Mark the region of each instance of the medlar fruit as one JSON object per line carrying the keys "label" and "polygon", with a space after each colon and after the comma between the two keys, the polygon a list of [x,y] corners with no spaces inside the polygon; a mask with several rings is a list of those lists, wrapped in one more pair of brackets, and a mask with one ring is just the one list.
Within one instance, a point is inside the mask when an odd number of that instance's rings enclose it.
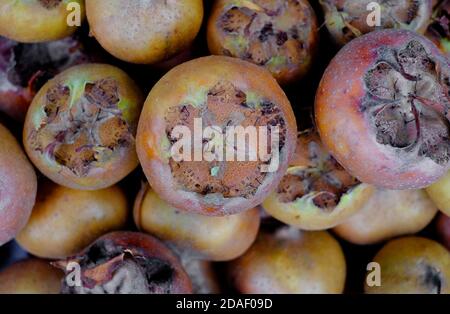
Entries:
{"label": "medlar fruit", "polygon": [[373,196],[352,216],[336,227],[333,230],[338,236],[352,243],[363,245],[376,243],[382,241],[398,236],[412,234],[419,232],[429,224],[437,213],[437,209],[423,190],[411,190],[397,191],[377,189]]}
{"label": "medlar fruit", "polygon": [[445,176],[438,181],[427,188],[426,189],[428,194],[431,199],[442,212],[449,216],[450,216],[450,171]]}
{"label": "medlar fruit", "polygon": [[230,263],[228,268],[231,280],[239,292],[246,294],[263,294],[286,293],[308,294],[317,293],[343,293],[346,274],[346,262],[340,244],[326,231],[307,232],[289,227],[282,227],[273,234],[262,232],[254,245],[241,257]]}
{"label": "medlar fruit", "polygon": [[94,190],[109,187],[121,180],[138,166],[138,162],[135,150],[135,135],[139,116],[143,100],[140,92],[135,84],[123,71],[110,65],[96,64],[85,64],[73,67],[58,75],[43,86],[34,99],[27,114],[23,136],[25,148],[30,159],[41,172],[56,183],[74,189]]}
{"label": "medlar fruit", "polygon": [[258,209],[254,208],[244,212],[233,215],[221,217],[213,217],[180,211],[176,209],[161,199],[155,192],[145,185],[137,197],[134,208],[134,219],[138,228],[155,236],[162,240],[171,242],[181,250],[189,250],[194,257],[208,260],[221,261],[234,259],[241,255],[249,248],[256,238],[260,222]]}
{"label": "medlar fruit", "polygon": [[116,57],[127,62],[147,64],[154,63],[168,59],[188,48],[195,38],[201,26],[203,17],[203,0],[186,0],[182,1],[174,0],[159,1],[149,0],[86,0],[86,9],[91,33],[107,51]]}
{"label": "medlar fruit", "polygon": [[148,235],[130,232],[114,232],[101,237],[80,254],[65,261],[56,262],[55,265],[65,269],[69,263],[77,262],[81,268],[81,286],[71,286],[67,284],[67,280],[63,282],[62,293],[69,294],[170,294],[192,293],[192,288],[190,280],[181,265],[177,257],[165,246],[158,240]]}
{"label": "medlar fruit", "polygon": [[444,247],[435,241],[420,237],[405,237],[390,241],[378,252],[373,261],[380,264],[382,285],[370,287],[366,284],[365,289],[365,293],[399,293],[403,294],[407,293],[420,294],[450,294],[450,252]]}
{"label": "medlar fruit", "polygon": [[41,86],[49,79],[71,66],[87,62],[91,58],[86,55],[82,45],[77,39],[70,38],[44,43],[38,43],[28,44],[18,43],[0,36],[0,111],[5,113],[14,119],[21,122],[25,119],[26,112],[33,98]]}
{"label": "medlar fruit", "polygon": [[219,0],[214,3],[211,15],[209,19],[207,33],[209,50],[214,54],[231,56],[240,58],[262,66],[271,72],[278,82],[283,84],[292,82],[304,76],[310,68],[318,43],[318,28],[315,14],[307,0],[277,0],[273,1],[261,0]]}
{"label": "medlar fruit", "polygon": [[325,72],[317,92],[315,107],[317,125],[323,142],[340,164],[362,182],[389,189],[418,189],[428,186],[436,181],[450,169],[450,63],[431,42],[421,36],[407,30],[383,30],[370,33],[352,41],[341,50],[332,61]]}
{"label": "medlar fruit", "polygon": [[191,280],[194,294],[219,294],[221,291],[215,271],[214,271],[212,263],[209,261],[194,259],[189,256],[181,256],[181,261],[184,268],[186,272],[189,276]]}
{"label": "medlar fruit", "polygon": [[264,209],[273,217],[289,225],[306,230],[324,230],[335,226],[355,213],[374,192],[374,187],[360,182],[346,172],[324,148],[317,133],[313,130],[306,130],[298,134],[296,153],[294,159],[290,162],[290,166],[278,187],[263,203]]}
{"label": "medlar fruit", "polygon": [[68,22],[70,11],[68,8],[69,3],[75,3],[79,6],[80,22],[84,19],[85,14],[84,9],[84,0],[29,0],[25,1],[7,0],[0,1],[0,35],[21,42],[40,42],[51,41],[61,39],[70,35],[76,31],[77,26],[70,26]]}
{"label": "medlar fruit", "polygon": [[[369,5],[374,2],[370,0],[319,0],[324,12],[325,24],[333,40],[339,45],[343,45],[355,38],[375,30],[391,28],[411,30],[423,34],[427,28],[432,12],[432,0],[417,0],[413,1],[407,0],[399,0],[393,1],[387,0],[383,0],[375,2],[380,8],[379,12],[373,10],[377,8]],[[370,15],[376,13],[380,13],[380,26],[375,25],[376,20],[372,20]],[[373,24],[368,22],[375,22]]]}
{"label": "medlar fruit", "polygon": [[59,293],[63,276],[63,272],[51,266],[49,262],[42,260],[33,258],[17,262],[0,272],[0,294],[57,294]]}
{"label": "medlar fruit", "polygon": [[35,201],[37,190],[37,180],[36,175],[32,166],[29,162],[14,136],[0,123],[0,221],[0,246],[11,240],[26,224],[30,216]]}
{"label": "medlar fruit", "polygon": [[234,58],[219,56],[209,56],[190,61],[176,67],[166,74],[154,87],[147,98],[139,123],[137,138],[137,148],[139,159],[151,186],[160,197],[175,208],[195,213],[215,216],[234,214],[257,206],[278,184],[286,170],[288,162],[295,150],[296,121],[288,99],[273,77],[265,70],[253,64]]}
{"label": "medlar fruit", "polygon": [[121,189],[116,186],[105,189],[93,191],[83,191],[70,189],[48,181],[40,184],[36,203],[28,223],[16,237],[17,242],[27,251],[36,256],[53,259],[69,257],[79,252],[103,234],[123,228],[127,221],[128,212],[127,199]]}

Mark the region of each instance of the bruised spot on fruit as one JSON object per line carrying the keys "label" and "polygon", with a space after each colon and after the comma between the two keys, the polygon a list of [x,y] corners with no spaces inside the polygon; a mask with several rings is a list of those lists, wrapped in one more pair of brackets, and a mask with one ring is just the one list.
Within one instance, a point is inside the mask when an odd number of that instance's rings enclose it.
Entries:
{"label": "bruised spot on fruit", "polygon": [[218,21],[218,28],[222,30],[227,37],[224,49],[225,55],[233,55],[256,64],[269,67],[271,71],[277,73],[283,69],[297,64],[307,56],[307,46],[314,17],[310,16],[308,8],[305,4],[295,0],[275,1],[271,3],[262,1],[244,2],[239,6],[234,5],[224,12]]}
{"label": "bruised spot on fruit", "polygon": [[307,153],[310,165],[306,167],[291,167],[280,183],[277,190],[278,198],[282,203],[291,203],[311,193],[316,193],[312,200],[314,205],[326,211],[334,209],[339,203],[342,196],[360,183],[360,182],[345,171],[330,154],[325,151],[316,141],[310,141],[307,146],[308,151]]}
{"label": "bruised spot on fruit", "polygon": [[449,117],[450,101],[447,82],[448,78],[440,74],[435,62],[422,44],[416,40],[412,40],[403,48],[396,50],[379,49],[379,57],[374,66],[365,74],[366,96],[361,108],[376,130],[376,139],[378,143],[389,146],[407,153],[429,158],[438,164],[444,165],[450,162],[450,128]]}
{"label": "bruised spot on fruit", "polygon": [[86,176],[96,163],[109,160],[119,148],[128,147],[134,140],[129,126],[122,116],[118,106],[120,99],[117,83],[114,79],[103,79],[95,82],[86,84],[83,93],[79,99],[74,99],[73,91],[67,86],[58,85],[48,90],[45,104],[43,109],[46,116],[38,129],[31,133],[32,147],[37,151],[56,161],[60,165],[68,169],[77,176],[82,177]]}
{"label": "bruised spot on fruit", "polygon": [[423,278],[423,283],[427,286],[433,289],[436,293],[437,294],[441,294],[442,284],[442,275],[439,269],[436,269],[436,268],[429,265],[425,265],[424,268],[425,268]]}
{"label": "bruised spot on fruit", "polygon": [[82,284],[80,287],[63,284],[62,292],[68,294],[113,294],[134,293],[138,294],[159,293],[168,293],[170,292],[175,273],[171,265],[165,261],[155,257],[146,257],[145,254],[140,255],[138,250],[133,250],[122,247],[108,240],[104,240],[93,244],[84,255],[74,260],[79,263],[82,272],[81,275]]}
{"label": "bruised spot on fruit", "polygon": [[[166,135],[172,146],[180,139],[173,137],[173,129],[178,126],[187,126],[192,132],[191,142],[194,143],[194,118],[202,122],[203,131],[206,127],[219,127],[223,138],[209,138],[203,137],[201,144],[204,150],[212,153],[215,157],[213,161],[201,160],[194,160],[194,151],[191,149],[191,160],[176,161],[171,157],[169,163],[173,176],[182,189],[204,195],[214,195],[225,198],[240,197],[249,198],[253,196],[265,179],[267,174],[262,170],[262,166],[270,164],[271,160],[261,159],[259,153],[256,160],[249,160],[247,147],[237,147],[236,143],[227,141],[227,134],[233,127],[252,128],[256,127],[256,139],[260,141],[261,128],[267,135],[267,153],[272,154],[271,147],[272,127],[279,127],[279,152],[283,149],[286,139],[286,121],[280,108],[275,104],[265,99],[252,96],[251,92],[245,92],[235,87],[230,81],[220,81],[207,92],[205,103],[199,105],[183,104],[169,108],[165,114]],[[227,150],[231,149],[232,153],[237,154],[241,150],[246,150],[246,161],[237,161],[236,156],[231,161],[227,161]],[[222,146],[222,152],[215,150]]]}
{"label": "bruised spot on fruit", "polygon": [[58,7],[62,0],[39,0],[39,3],[47,9],[52,9]]}

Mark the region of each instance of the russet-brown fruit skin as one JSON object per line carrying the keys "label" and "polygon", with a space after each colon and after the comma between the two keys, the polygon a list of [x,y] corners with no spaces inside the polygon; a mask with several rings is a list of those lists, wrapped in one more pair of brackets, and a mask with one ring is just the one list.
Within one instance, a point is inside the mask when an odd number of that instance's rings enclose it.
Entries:
{"label": "russet-brown fruit skin", "polygon": [[436,222],[436,226],[438,234],[443,245],[449,250],[450,250],[450,217],[442,213],[440,213]]}
{"label": "russet-brown fruit skin", "polygon": [[70,35],[76,31],[77,26],[69,26],[67,22],[69,14],[76,11],[72,11],[67,10],[69,3],[79,4],[81,23],[85,17],[84,0],[32,0],[26,1],[4,0],[0,4],[0,35],[21,42],[31,43],[34,42],[43,42],[61,39]]}
{"label": "russet-brown fruit skin", "polygon": [[[220,216],[238,213],[256,207],[276,187],[287,168],[288,162],[295,150],[296,121],[288,99],[273,77],[265,70],[253,64],[234,58],[219,56],[209,56],[190,61],[176,67],[167,74],[154,86],[145,103],[138,126],[137,143],[138,156],[148,181],[157,194],[164,200],[178,209],[205,215]],[[171,132],[172,123],[176,126],[182,125],[183,120],[173,122],[171,117],[178,112],[184,118],[193,120],[197,115],[198,108],[205,109],[200,117],[204,120],[204,129],[212,119],[212,124],[227,129],[227,120],[232,124],[248,126],[238,121],[241,117],[247,124],[255,126],[253,118],[267,118],[276,115],[280,132],[284,132],[283,146],[280,150],[279,166],[275,172],[265,173],[261,184],[256,182],[262,173],[257,162],[247,162],[227,161],[219,162],[219,169],[223,169],[223,179],[227,184],[219,183],[213,172],[204,174],[205,166],[210,167],[211,162],[204,161],[192,161],[173,165],[171,140],[168,136]],[[247,107],[245,102],[238,105],[233,102],[244,98],[249,103],[260,106],[263,102],[272,106],[267,115],[263,115],[259,110]],[[224,196],[223,192],[214,193],[227,186],[229,194]],[[213,180],[214,186],[202,186]],[[254,187],[253,193],[245,194],[247,190]],[[245,116],[240,111],[250,112],[250,116]],[[264,119],[260,126],[268,128],[268,124],[263,125]]]}
{"label": "russet-brown fruit skin", "polygon": [[[341,165],[362,182],[389,189],[419,189],[430,185],[444,175],[450,167],[449,154],[449,123],[448,108],[450,99],[448,81],[450,74],[450,63],[429,40],[417,34],[403,30],[383,30],[369,33],[352,41],[338,53],[327,68],[317,91],[315,104],[316,122],[322,141]],[[413,75],[420,75],[419,80]]]}
{"label": "russet-brown fruit skin", "polygon": [[442,212],[448,216],[450,216],[450,171],[445,176],[438,181],[427,188],[426,187],[426,191],[431,199]]}
{"label": "russet-brown fruit skin", "polygon": [[173,0],[162,1],[144,0],[86,0],[86,7],[87,15],[91,30],[91,33],[108,52],[120,59],[128,62],[146,64],[156,63],[170,58],[188,48],[195,38],[200,28],[203,17],[203,0],[187,0],[183,1]]}
{"label": "russet-brown fruit skin", "polygon": [[436,207],[423,190],[410,190],[398,191],[377,189],[373,196],[369,198],[367,202],[355,214],[333,229],[334,233],[345,240],[355,244],[365,245],[380,242],[398,236],[412,234],[419,232],[429,224],[435,216],[438,211]]}
{"label": "russet-brown fruit skin", "polygon": [[368,287],[366,283],[365,288],[365,293],[376,293],[403,294],[407,293],[420,294],[450,294],[450,252],[444,247],[435,241],[419,237],[403,237],[388,242],[377,254],[373,260],[373,262],[379,263],[381,271],[381,286]]}
{"label": "russet-brown fruit skin", "polygon": [[375,187],[361,183],[346,172],[336,161],[323,146],[317,133],[311,129],[299,133],[297,141],[296,151],[285,176],[276,190],[267,197],[262,205],[267,212],[275,218],[291,226],[304,230],[323,230],[331,228],[346,220],[357,212],[375,191]]}
{"label": "russet-brown fruit skin", "polygon": [[217,55],[226,55],[243,59],[262,66],[269,70],[281,85],[291,83],[305,76],[312,64],[319,40],[317,20],[314,12],[307,0],[243,0],[239,1],[227,0],[217,0],[214,4],[208,23],[207,33],[208,45],[210,52]]}
{"label": "russet-brown fruit skin", "polygon": [[25,150],[35,166],[47,177],[56,183],[70,188],[84,190],[95,190],[109,187],[120,181],[139,165],[135,149],[135,136],[139,117],[143,102],[143,97],[137,86],[127,74],[114,66],[103,64],[84,64],[69,68],[45,84],[36,95],[27,113],[23,134]]}
{"label": "russet-brown fruit skin", "polygon": [[212,262],[204,260],[193,259],[189,255],[183,256],[183,253],[181,257],[181,262],[186,272],[189,276],[191,280],[194,294],[217,294],[221,293],[221,289],[219,283],[217,275],[215,272],[214,267]]}
{"label": "russet-brown fruit skin", "polygon": [[192,293],[192,285],[190,279],[177,256],[159,240],[149,235],[133,232],[118,231],[110,233],[101,237],[80,253],[64,261],[54,262],[55,266],[65,269],[69,263],[76,262],[81,265],[81,287],[70,287],[64,281],[61,293],[78,294],[182,294]]}
{"label": "russet-brown fruit skin", "polygon": [[52,266],[48,261],[33,258],[17,262],[0,272],[0,294],[58,294],[60,290],[61,284],[63,277],[63,272]]}
{"label": "russet-brown fruit skin", "polygon": [[343,293],[346,274],[346,264],[344,255],[338,242],[326,231],[311,232],[298,230],[288,227],[284,227],[271,234],[262,232],[253,246],[241,257],[229,263],[228,268],[230,279],[239,292],[246,294],[280,294],[284,293],[303,294],[316,294],[327,293],[336,294]]}
{"label": "russet-brown fruit skin", "polygon": [[16,139],[4,126],[0,124],[0,221],[0,246],[12,239],[24,227],[28,220],[35,202],[37,187],[37,178],[34,170]]}
{"label": "russet-brown fruit skin", "polygon": [[373,22],[374,7],[370,7],[371,0],[320,0],[324,14],[325,24],[334,42],[340,46],[344,45],[353,39],[362,35],[376,30],[393,28],[406,29],[423,34],[427,27],[432,14],[432,0],[406,1],[398,0],[390,2],[374,2],[380,6],[380,26],[369,26],[368,19]]}
{"label": "russet-brown fruit skin", "polygon": [[99,237],[111,231],[119,230],[125,226],[129,212],[127,201],[124,193],[119,187],[115,186],[105,189],[93,191],[87,191],[75,190],[57,185],[47,180],[40,185],[37,199],[30,219],[25,227],[16,238],[19,244],[28,252],[36,256],[52,259],[66,258],[79,252]]}
{"label": "russet-brown fruit skin", "polygon": [[249,248],[256,238],[260,226],[259,210],[255,208],[233,215],[221,217],[214,217],[184,212],[176,209],[164,201],[152,190],[147,186],[143,187],[135,201],[134,212],[134,219],[137,226],[141,231],[146,232],[173,244],[181,251],[188,250],[192,257],[215,261],[225,261],[239,257]]}

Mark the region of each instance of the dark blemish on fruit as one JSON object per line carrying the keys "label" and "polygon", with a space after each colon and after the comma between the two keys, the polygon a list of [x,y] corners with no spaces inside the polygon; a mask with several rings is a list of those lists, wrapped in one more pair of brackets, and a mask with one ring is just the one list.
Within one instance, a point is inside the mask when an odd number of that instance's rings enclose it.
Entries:
{"label": "dark blemish on fruit", "polygon": [[41,5],[47,9],[52,9],[58,7],[62,1],[63,0],[38,0]]}

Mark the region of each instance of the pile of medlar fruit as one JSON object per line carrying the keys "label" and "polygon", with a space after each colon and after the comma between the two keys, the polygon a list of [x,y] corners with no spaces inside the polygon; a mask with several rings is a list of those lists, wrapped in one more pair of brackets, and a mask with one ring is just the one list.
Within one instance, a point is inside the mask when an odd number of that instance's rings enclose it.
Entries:
{"label": "pile of medlar fruit", "polygon": [[26,0],[1,0],[0,5],[0,294],[239,294],[318,294],[403,293],[450,294],[450,0],[391,1],[347,0]]}

